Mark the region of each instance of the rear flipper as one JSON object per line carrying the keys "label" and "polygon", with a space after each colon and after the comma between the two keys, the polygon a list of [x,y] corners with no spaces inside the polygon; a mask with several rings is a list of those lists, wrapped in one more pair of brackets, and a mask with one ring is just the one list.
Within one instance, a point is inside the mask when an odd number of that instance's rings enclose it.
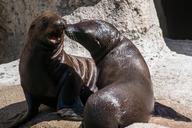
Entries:
{"label": "rear flipper", "polygon": [[28,108],[26,112],[21,112],[23,113],[18,114],[13,117],[9,119],[7,120],[9,121],[3,122],[3,123],[6,128],[16,128],[22,125],[28,121],[36,115],[37,115],[38,111],[38,108],[40,104],[37,101],[32,95],[26,92],[24,92],[25,94],[27,104]]}
{"label": "rear flipper", "polygon": [[173,109],[169,107],[164,105],[157,102],[155,102],[154,111],[153,110],[153,115],[162,117],[176,120],[177,121],[182,121],[191,122],[191,118],[190,120],[188,117],[186,117],[183,115],[177,112]]}

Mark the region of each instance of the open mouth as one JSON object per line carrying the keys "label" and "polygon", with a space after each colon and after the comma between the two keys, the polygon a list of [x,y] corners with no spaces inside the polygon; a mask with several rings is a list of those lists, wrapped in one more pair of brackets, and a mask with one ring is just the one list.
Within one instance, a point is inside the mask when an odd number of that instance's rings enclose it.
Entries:
{"label": "open mouth", "polygon": [[63,34],[63,30],[59,30],[51,32],[48,36],[48,40],[53,44],[57,44],[61,42],[61,39]]}

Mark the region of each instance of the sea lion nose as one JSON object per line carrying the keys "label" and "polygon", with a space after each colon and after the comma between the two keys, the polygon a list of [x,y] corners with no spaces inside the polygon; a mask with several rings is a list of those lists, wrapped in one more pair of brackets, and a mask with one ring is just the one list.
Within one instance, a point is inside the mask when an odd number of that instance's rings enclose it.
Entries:
{"label": "sea lion nose", "polygon": [[65,27],[65,32],[70,33],[75,33],[77,30],[74,25],[70,24],[67,24]]}
{"label": "sea lion nose", "polygon": [[55,24],[56,26],[63,29],[65,25],[65,21],[62,19],[58,20],[55,22]]}

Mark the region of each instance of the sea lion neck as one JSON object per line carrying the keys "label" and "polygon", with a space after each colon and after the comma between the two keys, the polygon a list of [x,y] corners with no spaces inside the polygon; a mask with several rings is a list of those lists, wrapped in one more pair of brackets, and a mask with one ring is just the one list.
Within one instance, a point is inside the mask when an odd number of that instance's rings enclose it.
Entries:
{"label": "sea lion neck", "polygon": [[97,64],[111,51],[115,48],[117,48],[120,44],[121,46],[123,39],[124,41],[124,37],[122,36],[117,35],[117,36],[114,37],[109,40],[104,43],[102,41],[98,41],[97,44],[100,45],[96,48],[93,49],[95,50],[89,50],[89,48],[87,48],[94,60],[95,60],[96,64]]}
{"label": "sea lion neck", "polygon": [[119,32],[115,28],[108,25],[102,25],[99,20],[96,23],[95,22],[91,23],[82,22],[74,24],[67,24],[65,27],[65,34],[70,38],[82,45],[89,51],[96,64],[99,63],[102,58],[110,51],[118,45],[119,45],[121,39],[122,39]]}
{"label": "sea lion neck", "polygon": [[29,41],[31,42],[25,45],[29,45],[28,50],[34,51],[38,50],[36,51],[42,51],[39,53],[42,53],[51,57],[51,59],[57,58],[61,55],[59,54],[63,54],[64,51],[63,48],[64,43],[54,44],[50,44],[49,42],[45,41],[35,40],[31,40],[33,41]]}

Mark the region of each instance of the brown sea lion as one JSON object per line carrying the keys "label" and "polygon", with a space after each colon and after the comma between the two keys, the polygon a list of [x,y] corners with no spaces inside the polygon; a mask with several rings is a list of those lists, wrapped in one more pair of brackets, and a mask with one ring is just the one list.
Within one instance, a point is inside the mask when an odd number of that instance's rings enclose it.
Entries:
{"label": "brown sea lion", "polygon": [[152,85],[150,74],[148,67],[144,59],[138,50],[132,42],[125,37],[121,35],[119,31],[112,25],[104,21],[98,20],[89,20],[81,22],[74,24],[67,24],[65,27],[65,32],[67,36],[76,41],[88,49],[95,62],[98,69],[98,79],[97,84],[99,91],[93,94],[89,97],[84,110],[83,128],[122,128],[135,122],[148,122],[149,118],[154,106],[154,101]]}
{"label": "brown sea lion", "polygon": [[28,108],[27,112],[22,114],[18,116],[18,119],[9,127],[17,127],[24,123],[33,117],[38,113],[38,109],[41,103],[49,106],[55,108],[61,116],[67,119],[78,120],[82,119],[81,115],[83,111],[84,105],[90,94],[98,89],[95,86],[97,76],[97,72],[95,64],[93,60],[88,58],[84,58],[70,55],[66,53],[63,48],[64,44],[63,42],[64,38],[64,29],[65,21],[61,17],[54,13],[49,11],[43,13],[33,21],[28,32],[28,38],[21,55],[19,67],[19,71],[21,79],[21,85],[23,89],[27,103]]}

